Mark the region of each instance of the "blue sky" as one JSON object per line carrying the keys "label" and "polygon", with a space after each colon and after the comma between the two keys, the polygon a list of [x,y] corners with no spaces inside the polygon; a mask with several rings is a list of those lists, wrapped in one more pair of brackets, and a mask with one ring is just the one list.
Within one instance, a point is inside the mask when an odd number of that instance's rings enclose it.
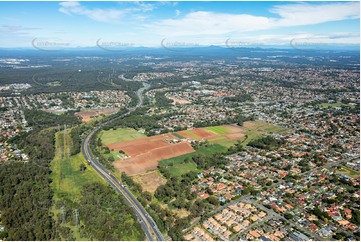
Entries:
{"label": "blue sky", "polygon": [[342,44],[359,44],[360,27],[359,10],[359,2],[296,2],[291,2],[0,2],[0,47],[31,47],[35,44],[65,45],[70,47],[103,45],[107,46],[160,46],[161,43],[171,45],[232,45],[237,46],[250,45],[289,45],[291,40],[295,43]]}

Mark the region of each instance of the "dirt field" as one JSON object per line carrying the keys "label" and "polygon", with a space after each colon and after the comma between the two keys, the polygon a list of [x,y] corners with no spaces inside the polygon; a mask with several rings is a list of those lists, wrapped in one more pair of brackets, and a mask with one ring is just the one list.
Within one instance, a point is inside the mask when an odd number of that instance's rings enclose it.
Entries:
{"label": "dirt field", "polygon": [[191,102],[184,99],[177,98],[173,97],[169,97],[172,101],[173,99],[173,105],[176,105],[177,103],[182,105],[185,104],[190,104]]}
{"label": "dirt field", "polygon": [[[129,157],[125,159],[114,162],[114,166],[121,171],[125,172],[130,175],[140,174],[148,171],[157,169],[158,161],[194,152],[195,151],[188,142],[172,143],[172,140],[180,140],[169,133],[168,134],[158,135],[150,137],[139,138],[132,140],[108,144],[109,149],[117,151],[121,150],[125,152]],[[210,131],[205,128],[196,128],[192,130],[186,130],[175,132],[183,137],[197,140],[206,139],[215,144],[220,144],[228,146],[232,145],[235,140],[240,139],[244,137],[243,128],[236,125],[227,125],[223,126],[210,127],[219,132],[218,133]]]}
{"label": "dirt field", "polygon": [[163,159],[167,159],[173,157],[194,152],[194,150],[190,144],[186,142],[182,142],[174,144],[169,143],[165,140],[174,136],[168,135],[159,135],[157,136],[143,138],[135,140],[122,142],[108,145],[110,149],[118,150],[122,150],[130,157],[123,160],[117,161],[113,164],[116,168],[127,173],[128,174],[132,175],[146,172],[147,171],[156,169],[159,161]]}
{"label": "dirt field", "polygon": [[90,121],[92,117],[98,116],[102,114],[108,115],[116,113],[118,111],[115,109],[91,109],[87,110],[84,110],[80,112],[74,114],[82,118],[82,122],[86,122]]}
{"label": "dirt field", "polygon": [[230,134],[226,135],[227,138],[231,140],[238,139],[240,139],[244,137],[245,135],[241,133],[233,133],[235,134]]}
{"label": "dirt field", "polygon": [[243,128],[237,125],[233,124],[229,125],[224,125],[224,127],[231,131],[233,133],[243,132],[244,130]]}
{"label": "dirt field", "polygon": [[160,135],[142,138],[133,140],[120,142],[107,145],[111,150],[113,149],[118,151],[121,150],[125,152],[128,156],[134,157],[138,155],[146,153],[159,148],[166,147],[170,145],[171,144],[167,142],[167,140],[172,139],[177,139],[170,134],[166,134],[164,135]]}
{"label": "dirt field", "polygon": [[242,134],[243,130],[242,128],[236,125],[225,125],[223,126],[218,126],[224,128],[228,131],[226,135],[223,135],[215,133],[204,128],[196,128],[192,130],[183,131],[175,132],[178,134],[182,136],[183,137],[193,139],[200,140],[204,138],[205,139],[213,140],[219,137],[225,137],[229,139],[237,139],[242,138],[245,136]]}
{"label": "dirt field", "polygon": [[217,136],[217,135],[211,132],[201,128],[195,128],[192,132],[201,137],[202,138],[206,138],[213,137]]}
{"label": "dirt field", "polygon": [[218,135],[209,131],[206,130],[202,128],[196,128],[192,130],[183,131],[175,132],[178,134],[182,136],[182,137],[199,140],[203,138],[210,138],[217,137]]}
{"label": "dirt field", "polygon": [[152,193],[154,193],[157,188],[161,185],[162,185],[166,183],[166,179],[165,179],[158,174],[158,171],[152,171],[146,173],[133,176],[133,179],[142,186],[142,187],[144,191],[148,191]]}

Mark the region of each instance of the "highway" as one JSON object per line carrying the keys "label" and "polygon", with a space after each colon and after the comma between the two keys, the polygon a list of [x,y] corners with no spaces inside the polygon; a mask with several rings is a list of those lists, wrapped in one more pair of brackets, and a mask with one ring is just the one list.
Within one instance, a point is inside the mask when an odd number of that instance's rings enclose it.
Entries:
{"label": "highway", "polygon": [[143,104],[143,99],[142,95],[144,91],[150,87],[150,85],[146,83],[142,83],[144,87],[137,91],[138,103],[135,108],[131,108],[128,112],[122,115],[99,125],[90,131],[85,137],[82,142],[81,149],[82,153],[84,157],[92,168],[111,186],[116,190],[116,192],[123,196],[128,205],[132,208],[136,215],[146,236],[147,240],[151,241],[155,240],[159,241],[163,241],[165,240],[162,234],[159,230],[155,222],[142,206],[131,192],[121,182],[102,166],[102,164],[98,162],[97,158],[93,156],[90,146],[90,141],[94,133],[110,122],[116,119],[122,118],[127,115],[133,112]]}

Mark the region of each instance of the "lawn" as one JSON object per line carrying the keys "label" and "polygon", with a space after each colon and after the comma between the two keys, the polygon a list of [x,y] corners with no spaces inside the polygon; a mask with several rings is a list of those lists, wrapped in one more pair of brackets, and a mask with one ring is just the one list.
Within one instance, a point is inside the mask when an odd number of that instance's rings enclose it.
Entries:
{"label": "lawn", "polygon": [[193,161],[186,163],[181,163],[175,164],[171,166],[169,166],[169,171],[171,174],[172,175],[178,177],[191,171],[195,171],[200,172],[200,170],[198,170],[196,165]]}
{"label": "lawn", "polygon": [[105,157],[108,161],[109,157],[113,157],[114,159],[114,161],[121,160],[124,155],[120,154],[118,151],[112,150],[114,151],[109,152],[111,153],[105,154],[102,152],[102,154],[104,157],[104,159]]}
{"label": "lawn", "polygon": [[134,129],[128,128],[119,128],[115,130],[112,129],[104,131],[104,130],[100,132],[99,136],[101,139],[103,144],[106,145],[124,141],[127,141],[145,137],[147,136],[139,132]]}
{"label": "lawn", "polygon": [[230,130],[223,126],[212,126],[204,128],[206,130],[213,132],[213,133],[222,135],[224,134],[228,134],[233,133]]}
{"label": "lawn", "polygon": [[227,147],[227,148],[232,146],[236,144],[239,140],[242,141],[246,138],[241,138],[236,140],[232,140],[225,138],[223,139],[219,139],[211,141],[209,142],[216,144],[226,147]]}
{"label": "lawn", "polygon": [[349,104],[339,103],[321,103],[316,105],[323,108],[328,108],[343,107],[341,106],[355,108],[355,106]]}
{"label": "lawn", "polygon": [[353,178],[357,178],[361,175],[360,174],[359,172],[354,170],[342,165],[341,168],[336,170],[337,173],[343,174]]}

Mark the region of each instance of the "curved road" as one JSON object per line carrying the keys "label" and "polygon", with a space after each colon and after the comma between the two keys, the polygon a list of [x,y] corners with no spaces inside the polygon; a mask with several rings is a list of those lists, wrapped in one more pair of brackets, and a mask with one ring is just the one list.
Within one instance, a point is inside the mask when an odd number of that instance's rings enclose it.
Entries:
{"label": "curved road", "polygon": [[100,129],[105,125],[110,122],[116,119],[121,118],[133,112],[143,104],[143,99],[142,95],[144,91],[150,87],[150,85],[146,83],[142,83],[144,87],[140,89],[136,92],[139,100],[135,108],[131,108],[128,112],[120,116],[101,124],[90,131],[88,135],[84,138],[82,142],[81,149],[83,155],[93,169],[106,181],[116,190],[116,192],[122,195],[127,203],[134,211],[148,240],[152,241],[153,240],[163,241],[165,240],[162,234],[159,230],[155,222],[133,195],[123,184],[100,164],[97,159],[93,155],[90,148],[90,140],[94,133]]}

